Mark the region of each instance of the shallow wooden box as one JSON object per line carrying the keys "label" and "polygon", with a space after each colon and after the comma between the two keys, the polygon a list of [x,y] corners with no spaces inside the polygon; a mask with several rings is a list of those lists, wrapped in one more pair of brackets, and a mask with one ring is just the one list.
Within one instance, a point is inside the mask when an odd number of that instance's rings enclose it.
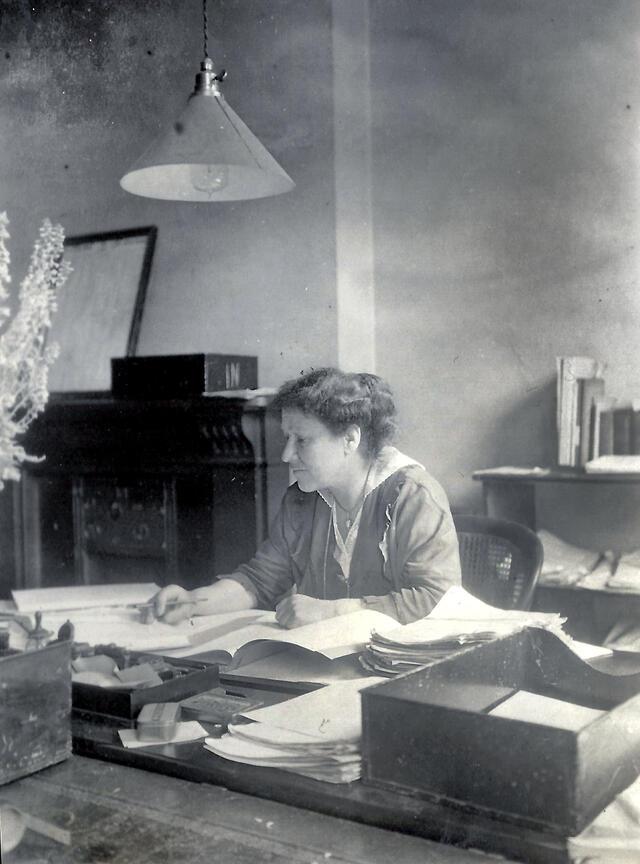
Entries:
{"label": "shallow wooden box", "polygon": [[[133,727],[137,716],[144,704],[164,702],[175,702],[214,688],[218,685],[219,678],[217,665],[207,662],[190,659],[177,659],[152,655],[152,659],[161,659],[177,670],[179,674],[156,686],[130,689],[105,688],[89,684],[74,682],[72,686],[73,711],[74,717],[93,722],[118,727]],[[142,664],[150,656],[137,652],[126,652],[129,659]]]}
{"label": "shallow wooden box", "polygon": [[[547,631],[530,629],[476,648],[460,650],[454,656],[363,691],[363,782],[439,802],[453,808],[568,836],[579,833],[640,771],[640,674],[614,675],[599,671],[578,658],[560,639]],[[607,711],[577,732],[544,726],[544,717],[536,724],[487,714],[501,688],[527,690]]]}
{"label": "shallow wooden box", "polygon": [[71,671],[70,667],[71,647],[70,642],[57,642],[35,651],[8,653],[0,655],[0,785],[14,780],[64,760],[71,755]]}

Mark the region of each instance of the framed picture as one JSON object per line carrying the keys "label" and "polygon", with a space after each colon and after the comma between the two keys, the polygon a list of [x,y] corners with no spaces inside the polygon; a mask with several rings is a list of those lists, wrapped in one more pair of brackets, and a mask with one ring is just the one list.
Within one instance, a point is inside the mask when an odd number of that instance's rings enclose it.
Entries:
{"label": "framed picture", "polygon": [[157,232],[156,226],[65,238],[63,258],[71,264],[72,272],[60,292],[48,338],[59,345],[59,355],[49,371],[49,388],[51,392],[107,391],[111,389],[111,357],[135,356]]}

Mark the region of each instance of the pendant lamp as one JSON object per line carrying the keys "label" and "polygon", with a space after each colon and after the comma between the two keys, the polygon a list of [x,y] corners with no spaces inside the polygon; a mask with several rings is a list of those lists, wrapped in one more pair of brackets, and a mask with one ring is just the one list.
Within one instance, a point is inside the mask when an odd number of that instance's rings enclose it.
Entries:
{"label": "pendant lamp", "polygon": [[189,202],[210,202],[255,199],[284,193],[294,188],[294,182],[226,102],[219,86],[226,76],[224,71],[216,75],[208,52],[207,0],[203,0],[204,59],[196,76],[195,88],[183,112],[168,131],[153,142],[120,181],[121,187],[132,194],[158,199]]}

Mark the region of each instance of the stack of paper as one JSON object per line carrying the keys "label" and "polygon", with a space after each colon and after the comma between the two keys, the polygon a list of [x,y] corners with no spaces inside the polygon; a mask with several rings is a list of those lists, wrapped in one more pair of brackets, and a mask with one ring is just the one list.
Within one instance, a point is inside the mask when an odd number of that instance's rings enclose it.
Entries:
{"label": "stack of paper", "polygon": [[548,531],[542,529],[537,532],[544,548],[544,559],[539,582],[543,584],[550,584],[569,585],[574,584],[593,571],[601,557],[600,552],[596,552],[569,544]]}
{"label": "stack of paper", "polygon": [[360,691],[383,679],[370,677],[352,681],[335,683],[281,703],[247,712],[243,717],[254,722],[230,724],[228,733],[219,738],[206,738],[205,749],[225,759],[257,766],[276,768],[332,783],[349,783],[359,778],[361,771],[361,714]]}
{"label": "stack of paper", "polygon": [[368,670],[390,677],[409,671],[449,655],[463,646],[478,645],[527,627],[532,626],[555,630],[560,636],[563,620],[557,613],[549,613],[499,609],[479,600],[460,587],[450,588],[431,613],[425,618],[382,634],[375,632],[360,659],[363,666]]}
{"label": "stack of paper", "polygon": [[591,473],[640,473],[640,455],[635,455],[604,455],[597,458],[593,459],[586,463],[585,468],[586,472]]}
{"label": "stack of paper", "polygon": [[640,549],[620,556],[614,574],[607,580],[607,587],[619,591],[628,591],[634,593],[640,593]]}

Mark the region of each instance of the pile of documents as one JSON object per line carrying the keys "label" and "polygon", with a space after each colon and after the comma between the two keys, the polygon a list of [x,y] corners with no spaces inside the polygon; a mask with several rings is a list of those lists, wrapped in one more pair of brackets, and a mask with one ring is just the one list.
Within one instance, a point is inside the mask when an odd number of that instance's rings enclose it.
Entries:
{"label": "pile of documents", "polygon": [[562,629],[563,619],[556,613],[550,613],[500,609],[489,605],[476,598],[460,587],[450,588],[428,617],[383,633],[374,632],[359,661],[366,670],[388,677],[410,671],[448,656],[462,647],[478,645],[531,626],[549,629],[566,639]]}
{"label": "pile of documents", "polygon": [[544,548],[544,557],[541,574],[539,580],[541,584],[572,585],[582,581],[584,577],[593,572],[602,557],[600,552],[582,548],[569,543],[546,530],[542,529],[537,532]]}
{"label": "pile of documents", "polygon": [[360,743],[362,730],[360,692],[364,688],[380,682],[381,678],[369,677],[329,685],[278,704],[252,710],[241,716],[247,721],[230,724],[228,733],[219,738],[206,738],[204,746],[209,752],[232,761],[264,767],[278,768],[312,778],[333,783],[349,783],[359,778],[361,771],[361,756]]}
{"label": "pile of documents", "polygon": [[608,580],[607,587],[620,591],[640,592],[640,550],[634,550],[634,551],[621,555],[618,561],[614,572]]}
{"label": "pile of documents", "polygon": [[632,593],[640,593],[640,549],[619,555],[610,550],[599,552],[575,546],[542,529],[537,532],[544,549],[544,561],[539,582],[546,585],[573,586],[595,590],[625,591]]}

